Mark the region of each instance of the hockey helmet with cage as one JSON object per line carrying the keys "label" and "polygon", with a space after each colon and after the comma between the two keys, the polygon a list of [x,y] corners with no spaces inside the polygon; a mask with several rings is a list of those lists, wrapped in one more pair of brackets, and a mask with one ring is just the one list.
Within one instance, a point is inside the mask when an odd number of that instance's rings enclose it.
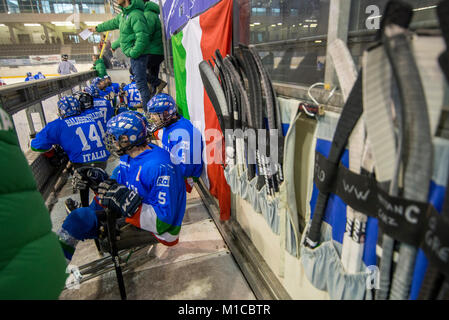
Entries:
{"label": "hockey helmet with cage", "polygon": [[149,101],[147,105],[148,111],[146,112],[146,116],[149,123],[153,130],[158,130],[178,120],[178,116],[177,107],[175,101],[169,94],[161,93],[156,95]]}
{"label": "hockey helmet with cage", "polygon": [[74,96],[78,99],[79,103],[80,103],[81,111],[84,111],[93,107],[93,97],[90,92],[90,89],[82,91],[80,91],[75,93]]}
{"label": "hockey helmet with cage", "polygon": [[124,155],[129,150],[136,146],[142,145],[147,143],[147,133],[146,122],[144,119],[143,115],[136,113],[138,112],[128,111],[127,112],[123,112],[116,116],[110,119],[107,123],[105,137],[105,143],[108,150],[113,154],[120,156]]}

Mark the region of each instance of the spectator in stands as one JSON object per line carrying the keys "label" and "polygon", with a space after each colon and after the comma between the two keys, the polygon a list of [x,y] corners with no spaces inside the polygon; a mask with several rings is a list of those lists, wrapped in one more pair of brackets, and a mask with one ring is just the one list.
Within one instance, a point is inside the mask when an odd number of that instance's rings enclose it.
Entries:
{"label": "spectator in stands", "polygon": [[5,81],[4,80],[0,78],[0,86],[2,86],[7,85]]}
{"label": "spectator in stands", "polygon": [[144,14],[149,28],[150,40],[150,52],[147,65],[148,81],[151,86],[152,94],[156,95],[162,92],[167,83],[159,78],[159,71],[160,65],[164,59],[164,54],[162,38],[161,23],[159,17],[160,11],[159,6],[155,3],[148,0],[143,0],[145,3],[145,9]]}
{"label": "spectator in stands", "polygon": [[74,65],[69,61],[68,60],[68,55],[66,54],[64,54],[60,56],[62,60],[60,63],[58,67],[57,73],[61,75],[66,75],[71,73],[72,72],[76,73],[77,72],[78,72]]}
{"label": "spectator in stands", "polygon": [[124,54],[130,58],[132,71],[136,79],[136,84],[145,106],[150,99],[150,91],[147,82],[146,68],[148,61],[148,57],[150,50],[148,27],[144,14],[144,4],[142,0],[118,0],[117,3],[122,9],[122,13],[117,15],[116,17],[94,27],[88,29],[93,32],[102,32],[116,29],[120,29],[120,46]]}
{"label": "spectator in stands", "polygon": [[93,67],[92,69],[96,70],[97,74],[97,77],[103,78],[103,77],[107,76],[107,73],[105,65],[103,59],[100,58],[99,55],[93,55],[92,57],[93,63]]}

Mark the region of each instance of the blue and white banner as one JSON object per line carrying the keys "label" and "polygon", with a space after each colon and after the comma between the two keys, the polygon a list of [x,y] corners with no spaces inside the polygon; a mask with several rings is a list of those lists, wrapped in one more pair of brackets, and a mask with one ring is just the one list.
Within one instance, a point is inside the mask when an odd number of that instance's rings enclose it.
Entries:
{"label": "blue and white banner", "polygon": [[213,6],[221,0],[168,0],[162,1],[163,5],[163,9],[162,12],[165,26],[165,30],[166,38],[170,39],[173,34],[178,30],[184,26],[190,19],[204,12],[208,9]]}

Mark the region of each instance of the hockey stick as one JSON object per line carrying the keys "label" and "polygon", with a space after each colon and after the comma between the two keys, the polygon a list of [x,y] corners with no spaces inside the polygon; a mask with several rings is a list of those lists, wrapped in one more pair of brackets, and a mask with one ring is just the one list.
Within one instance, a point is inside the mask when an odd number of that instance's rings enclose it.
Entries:
{"label": "hockey stick", "polygon": [[[363,84],[364,115],[367,129],[368,137],[372,147],[375,164],[376,179],[380,184],[381,188],[393,196],[398,196],[398,191],[397,187],[402,156],[403,134],[403,115],[401,104],[396,101],[393,105],[395,109],[396,121],[398,123],[397,138],[395,138],[395,132],[391,110],[392,104],[391,100],[395,101],[393,92],[396,93],[390,65],[389,65],[383,46],[377,46],[366,51],[363,58],[363,67],[366,71],[364,75]],[[380,288],[376,291],[375,298],[381,300],[387,299],[389,291],[393,256],[394,240],[379,229],[378,240],[378,249],[382,243],[382,252],[378,252],[378,256],[383,258],[379,261],[380,268]],[[389,181],[391,180],[390,191],[388,185]]]}
{"label": "hockey stick", "polygon": [[234,161],[234,155],[235,153],[232,146],[232,139],[229,138],[229,130],[226,129],[232,129],[231,120],[225,96],[219,81],[210,65],[206,61],[202,61],[199,65],[200,74],[202,79],[203,84],[216,113],[222,132],[223,136],[225,137],[226,153],[225,164],[229,160],[232,165]]}
{"label": "hockey stick", "polygon": [[[432,263],[427,268],[424,279],[421,286],[418,299],[423,300],[436,299],[434,298],[442,299],[445,294],[444,292],[446,287],[449,287],[449,279],[444,279],[444,277]],[[437,14],[440,24],[443,36],[444,36],[446,44],[446,50],[439,56],[439,63],[442,70],[446,77],[447,82],[449,83],[449,17],[449,0],[441,2],[437,8]],[[445,201],[443,207],[442,214],[448,218],[449,218],[449,180],[446,188]]]}
{"label": "hockey stick", "polygon": [[[263,112],[264,106],[267,106],[268,100],[268,88],[263,68],[261,68],[261,62],[257,60],[259,58],[257,53],[251,51],[247,46],[240,44],[239,47],[242,53],[245,62],[248,64],[251,75],[248,81],[253,91],[254,99],[251,113],[255,113],[255,122],[258,130],[265,130],[265,134],[267,132],[263,122]],[[274,197],[274,186],[272,176],[268,172],[268,160],[266,156],[267,142],[270,139],[266,135],[264,141],[260,141],[258,135],[257,150],[257,158],[259,171],[259,175],[257,187],[259,191],[265,184],[267,188],[267,194]],[[266,98],[264,105],[262,97],[262,93],[265,93]],[[265,152],[261,153],[264,148]],[[270,106],[272,112],[272,106]]]}
{"label": "hockey stick", "polygon": [[244,170],[245,162],[245,149],[244,151],[245,145],[243,137],[239,137],[236,130],[242,130],[242,116],[240,104],[240,96],[238,96],[238,90],[235,83],[231,79],[230,73],[229,72],[224,64],[223,59],[219,51],[218,48],[215,52],[217,63],[222,72],[222,76],[221,80],[223,86],[227,87],[228,106],[231,106],[233,118],[233,127],[235,135],[235,146],[236,160],[237,168],[239,176],[243,174]]}
{"label": "hockey stick", "polygon": [[[249,51],[251,54],[255,62],[259,72],[261,79],[261,87],[264,94],[265,98],[266,113],[268,122],[268,128],[271,130],[277,130],[277,134],[278,144],[280,140],[279,137],[283,137],[282,132],[282,127],[283,126],[279,127],[276,121],[276,115],[275,106],[277,101],[272,89],[272,84],[270,79],[265,69],[262,64],[260,57],[254,47],[249,47]],[[267,164],[266,169],[266,181],[267,185],[269,184],[270,193],[273,197],[279,190],[279,185],[281,182],[278,175],[271,172],[281,169],[283,168],[276,167],[280,162],[275,163],[274,169],[272,169],[273,165],[271,162],[271,154],[270,152],[269,157],[266,161],[270,160]],[[278,153],[284,152],[282,146]],[[268,169],[268,165],[270,166]]]}
{"label": "hockey stick", "polygon": [[[362,80],[363,70],[361,70],[341,114],[333,139],[328,158],[329,161],[334,164],[334,171],[329,173],[332,175],[336,173],[339,161],[343,153],[349,137],[353,129],[360,118],[363,111],[362,92]],[[319,245],[322,221],[326,207],[329,194],[328,192],[319,192],[316,202],[312,219],[307,237],[305,239],[305,245],[311,248],[315,248]]]}
{"label": "hockey stick", "polygon": [[264,145],[266,141],[260,141],[259,130],[263,128],[262,104],[260,84],[260,77],[256,65],[252,56],[247,47],[239,43],[239,51],[241,54],[243,63],[241,63],[235,57],[231,57],[231,60],[238,71],[238,65],[244,68],[248,86],[249,98],[249,116],[251,117],[252,129],[256,130],[256,154],[257,182],[256,187],[259,191],[265,183],[269,187],[267,183],[266,170],[261,157],[260,151],[262,142]]}
{"label": "hockey stick", "polygon": [[[364,232],[367,219],[365,215],[357,212],[348,206],[347,209],[347,220],[342,248],[341,259],[343,266],[348,273],[354,273],[359,272],[361,261],[361,257],[363,254]],[[357,78],[358,73],[351,55],[345,43],[341,40],[336,40],[330,45],[329,50],[337,75],[343,95],[344,102],[346,102]],[[354,130],[349,140],[349,167],[352,172],[360,173],[364,153],[362,150],[365,138],[363,121],[360,121]]]}
{"label": "hockey stick", "polygon": [[[240,79],[240,76],[228,56],[223,61],[226,68],[231,76],[231,80],[236,86],[240,96],[241,100],[242,119],[246,118],[250,128],[254,128],[253,118],[250,114],[250,105],[248,96],[244,87],[242,79]],[[255,166],[254,164],[256,159],[255,154],[255,145],[250,144],[252,143],[244,142],[247,146],[246,149],[248,165],[247,166],[248,175],[248,179],[251,180],[255,177]]]}
{"label": "hockey stick", "polygon": [[[387,17],[384,21],[384,43],[387,55],[390,62],[399,91],[399,98],[404,109],[407,136],[405,149],[407,156],[404,177],[404,198],[426,202],[432,173],[432,146],[429,119],[427,109],[427,104],[418,68],[405,32],[406,28],[411,20],[413,12],[411,6],[400,1],[391,1],[387,6]],[[417,251],[416,247],[403,243],[400,246],[398,263],[394,273],[390,295],[390,299],[401,300],[408,299]]]}
{"label": "hockey stick", "polygon": [[121,267],[120,262],[120,258],[118,252],[116,240],[116,227],[115,229],[116,221],[115,216],[108,208],[105,209],[107,221],[107,226],[108,240],[111,251],[111,258],[114,264],[117,280],[121,298],[123,300],[127,299],[123,276]]}

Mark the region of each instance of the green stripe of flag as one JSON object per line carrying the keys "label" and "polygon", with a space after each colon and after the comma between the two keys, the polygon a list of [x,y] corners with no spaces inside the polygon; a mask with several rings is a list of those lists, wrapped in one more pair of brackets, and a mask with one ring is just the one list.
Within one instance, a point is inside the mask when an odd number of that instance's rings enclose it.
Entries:
{"label": "green stripe of flag", "polygon": [[174,70],[176,91],[176,101],[179,111],[184,118],[190,119],[187,102],[186,95],[186,53],[185,49],[182,44],[183,34],[182,30],[180,32],[172,36],[172,42]]}

